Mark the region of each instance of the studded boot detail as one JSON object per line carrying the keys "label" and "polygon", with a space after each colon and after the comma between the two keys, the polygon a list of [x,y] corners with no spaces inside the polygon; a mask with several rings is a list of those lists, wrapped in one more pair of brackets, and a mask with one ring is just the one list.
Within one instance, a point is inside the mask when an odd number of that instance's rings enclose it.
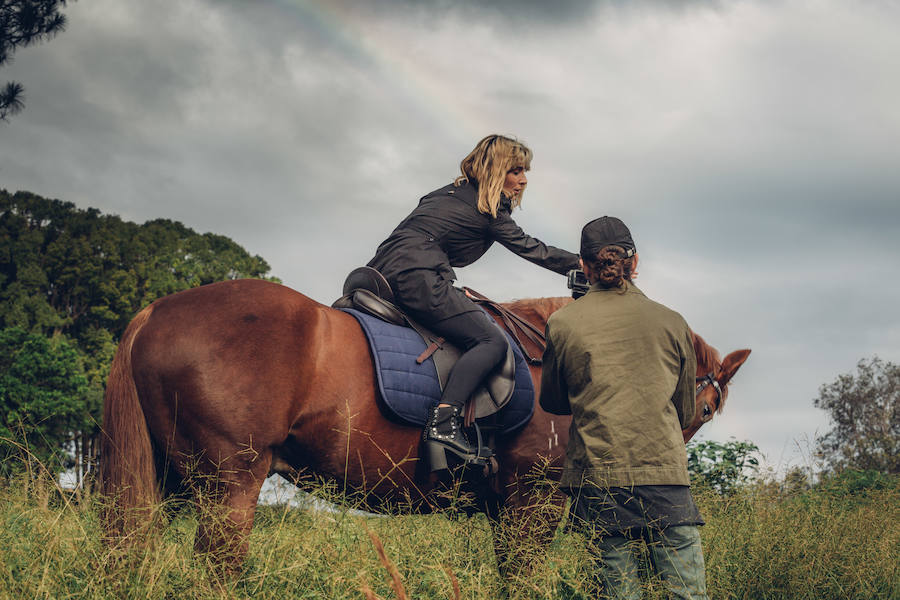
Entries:
{"label": "studded boot detail", "polygon": [[432,470],[447,469],[446,451],[451,452],[464,462],[480,464],[492,457],[492,451],[486,447],[482,447],[479,455],[479,447],[471,445],[463,432],[461,410],[459,406],[450,406],[442,407],[435,405],[430,409],[429,416],[423,435]]}

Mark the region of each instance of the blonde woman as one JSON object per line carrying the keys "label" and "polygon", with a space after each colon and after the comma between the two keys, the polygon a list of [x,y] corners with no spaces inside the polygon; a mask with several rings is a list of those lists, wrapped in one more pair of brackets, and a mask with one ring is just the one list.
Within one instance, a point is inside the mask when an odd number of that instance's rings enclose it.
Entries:
{"label": "blonde woman", "polygon": [[452,268],[473,264],[496,241],[526,260],[561,274],[580,267],[578,255],[547,245],[525,233],[512,219],[510,212],[521,204],[532,157],[532,151],[518,140],[499,135],[488,135],[461,161],[461,174],[454,182],[424,196],[416,207],[378,248],[375,257],[367,264],[382,273],[390,284],[397,302],[422,324],[460,347],[463,353],[449,376],[439,403],[431,409],[424,436],[429,456],[448,451],[467,463],[488,458],[468,441],[462,427],[462,410],[467,400],[483,380],[505,357],[507,342],[503,332],[460,290],[452,286],[456,276]]}

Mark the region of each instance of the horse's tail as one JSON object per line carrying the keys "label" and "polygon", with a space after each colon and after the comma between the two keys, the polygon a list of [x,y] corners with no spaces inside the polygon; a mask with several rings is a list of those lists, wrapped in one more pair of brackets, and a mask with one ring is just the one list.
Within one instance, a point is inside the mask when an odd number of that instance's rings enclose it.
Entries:
{"label": "horse's tail", "polygon": [[101,434],[100,471],[101,493],[106,504],[105,517],[106,524],[113,535],[122,534],[135,523],[147,520],[150,509],[159,499],[153,450],[147,424],[140,404],[132,370],[132,350],[135,338],[148,320],[152,312],[152,305],[139,312],[128,326],[122,338],[112,363],[104,400],[103,429]]}

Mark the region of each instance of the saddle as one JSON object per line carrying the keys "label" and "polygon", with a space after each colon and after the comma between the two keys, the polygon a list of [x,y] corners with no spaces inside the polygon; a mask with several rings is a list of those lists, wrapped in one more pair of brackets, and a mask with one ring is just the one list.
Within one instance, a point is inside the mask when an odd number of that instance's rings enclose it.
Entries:
{"label": "saddle", "polygon": [[[352,271],[345,280],[341,297],[332,304],[333,308],[354,310],[395,325],[411,328],[421,336],[427,348],[414,360],[420,364],[432,358],[442,391],[450,372],[462,353],[460,349],[428,329],[403,312],[394,302],[394,296],[388,283],[378,271],[370,267],[361,267]],[[508,345],[505,359],[487,378],[484,383],[472,396],[467,403],[465,413],[465,425],[470,426],[478,419],[494,415],[511,400],[515,387],[516,362],[512,348]]]}

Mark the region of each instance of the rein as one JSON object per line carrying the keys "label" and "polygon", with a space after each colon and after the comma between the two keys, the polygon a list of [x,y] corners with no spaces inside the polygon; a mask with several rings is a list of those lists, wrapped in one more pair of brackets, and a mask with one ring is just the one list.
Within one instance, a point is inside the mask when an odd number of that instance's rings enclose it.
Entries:
{"label": "rein", "polygon": [[[517,314],[468,287],[462,287],[467,296],[477,304],[488,308],[500,318],[507,330],[515,340],[528,363],[532,365],[541,365],[543,352],[546,346],[546,339],[543,331]],[[535,357],[531,355],[525,346],[519,332],[520,332],[538,348],[539,355]]]}

